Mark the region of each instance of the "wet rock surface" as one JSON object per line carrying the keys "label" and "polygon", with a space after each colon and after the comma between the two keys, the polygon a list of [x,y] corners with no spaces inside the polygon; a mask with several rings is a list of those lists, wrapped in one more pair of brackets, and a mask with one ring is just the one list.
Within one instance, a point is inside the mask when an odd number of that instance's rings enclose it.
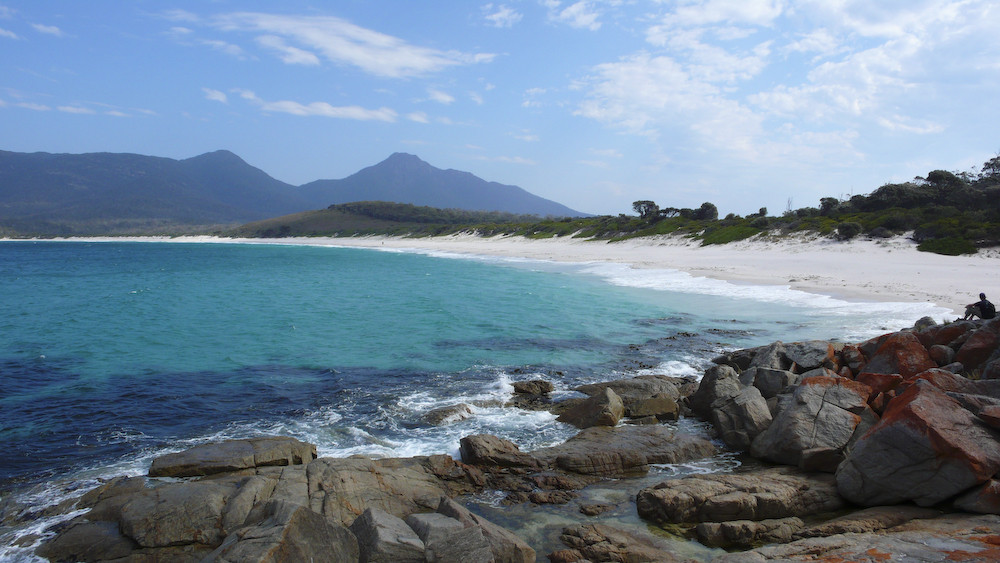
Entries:
{"label": "wet rock surface", "polygon": [[[155,459],[147,477],[114,478],[76,501],[81,514],[47,530],[36,554],[53,561],[535,561],[537,557],[516,520],[500,527],[464,506],[478,495],[502,499],[493,516],[515,507],[544,507],[569,523],[556,532],[560,546],[544,554],[551,561],[765,561],[1000,560],[1000,378],[998,339],[1000,320],[921,326],[854,344],[820,342],[779,343],[722,354],[695,387],[688,381],[660,376],[641,376],[577,389],[589,398],[552,404],[550,382],[538,380],[516,385],[515,396],[574,417],[584,429],[561,445],[524,452],[514,443],[495,436],[475,435],[461,439],[461,461],[446,455],[386,459],[316,458],[315,447],[288,437],[259,438],[206,445]],[[775,466],[750,462],[735,472],[652,479],[651,468],[697,462],[717,455],[721,445]],[[713,427],[718,441],[669,422],[687,409]],[[587,500],[586,491],[611,479],[627,494],[613,502]],[[618,526],[607,520],[629,512],[650,526]],[[465,411],[457,404],[439,423]]]}

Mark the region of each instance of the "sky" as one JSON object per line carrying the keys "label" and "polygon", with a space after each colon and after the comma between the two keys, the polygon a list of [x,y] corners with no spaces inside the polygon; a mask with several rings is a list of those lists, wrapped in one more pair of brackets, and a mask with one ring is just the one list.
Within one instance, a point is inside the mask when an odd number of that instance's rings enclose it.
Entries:
{"label": "sky", "polygon": [[750,214],[765,206],[770,214],[818,205],[821,197],[846,198],[937,170],[974,171],[1000,152],[1000,2],[993,0],[509,0],[498,2],[421,0],[239,1],[0,0],[0,150],[57,153],[125,152],[181,159],[224,148],[281,181],[295,185],[347,176],[399,152],[414,154],[437,168],[468,171],[484,179],[514,185],[588,214],[631,214],[634,200],[651,200],[662,206],[695,208],[708,200],[723,213]]}

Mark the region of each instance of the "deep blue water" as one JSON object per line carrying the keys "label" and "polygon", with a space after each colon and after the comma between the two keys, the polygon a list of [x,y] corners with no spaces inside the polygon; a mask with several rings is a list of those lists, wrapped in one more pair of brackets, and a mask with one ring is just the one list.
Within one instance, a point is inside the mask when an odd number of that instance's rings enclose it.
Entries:
{"label": "deep blue water", "polygon": [[[0,445],[0,495],[38,504],[57,501],[60,493],[110,474],[145,472],[150,457],[209,440],[272,433],[290,434],[319,445],[321,455],[367,454],[397,456],[457,452],[459,437],[484,431],[511,439],[527,450],[564,440],[574,432],[548,414],[503,408],[512,380],[542,378],[552,380],[562,396],[578,384],[649,372],[696,376],[721,349],[817,338],[858,339],[901,327],[938,310],[927,304],[854,304],[779,288],[744,286],[696,278],[670,270],[634,270],[623,266],[454,257],[315,246],[136,242],[10,242],[0,242]],[[421,423],[420,416],[433,408],[461,402],[473,404],[474,418],[435,428]]]}

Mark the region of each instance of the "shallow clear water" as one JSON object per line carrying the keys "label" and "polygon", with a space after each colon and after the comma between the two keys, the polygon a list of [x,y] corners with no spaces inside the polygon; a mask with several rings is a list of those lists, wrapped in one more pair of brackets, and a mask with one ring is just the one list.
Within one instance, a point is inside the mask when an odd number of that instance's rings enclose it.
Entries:
{"label": "shallow clear water", "polygon": [[[945,313],[929,304],[851,303],[776,287],[740,285],[693,277],[673,270],[637,270],[614,264],[577,264],[311,246],[140,242],[11,242],[0,242],[0,396],[0,496],[36,506],[48,504],[102,476],[144,472],[151,457],[210,440],[280,432],[318,444],[320,454],[403,456],[456,452],[461,436],[485,431],[513,440],[527,450],[565,440],[574,432],[548,414],[503,408],[512,380],[544,378],[557,384],[557,395],[567,395],[575,385],[648,372],[696,376],[720,349],[817,338],[857,340],[912,324],[918,317]],[[474,417],[446,426],[427,426],[419,418],[431,409],[463,402],[473,405]],[[13,536],[0,530],[1,559]]]}

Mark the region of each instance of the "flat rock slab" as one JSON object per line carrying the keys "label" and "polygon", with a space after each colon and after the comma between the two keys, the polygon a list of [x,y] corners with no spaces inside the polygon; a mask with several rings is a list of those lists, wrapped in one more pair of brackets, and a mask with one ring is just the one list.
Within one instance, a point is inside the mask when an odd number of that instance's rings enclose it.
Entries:
{"label": "flat rock slab", "polygon": [[472,475],[448,456],[429,456],[409,458],[392,458],[375,460],[362,458],[321,458],[307,465],[309,499],[312,509],[347,527],[368,508],[374,507],[401,518],[417,512],[431,511],[437,509],[441,496],[455,496],[472,492],[475,488]]}
{"label": "flat rock slab", "polygon": [[791,467],[778,467],[752,473],[699,475],[680,479],[672,479],[650,488],[644,489],[637,494],[637,511],[642,518],[659,523],[724,522],[738,520],[762,520],[809,516],[841,509],[846,504],[837,493],[834,476],[827,474],[808,474]]}
{"label": "flat rock slab", "polygon": [[708,457],[716,453],[716,447],[709,441],[699,437],[684,433],[665,425],[635,426],[629,425],[618,427],[594,427],[584,430],[562,444],[533,451],[531,455],[545,466],[579,474],[607,477],[623,477],[647,472],[649,464],[679,463]]}
{"label": "flat rock slab", "polygon": [[866,562],[883,561],[958,561],[983,563],[1000,561],[1000,543],[997,536],[1000,531],[1000,517],[993,515],[959,515],[955,514],[932,519],[918,520],[878,533],[849,533],[819,538],[802,539],[786,544],[771,545],[744,552],[727,554],[713,559],[713,563],[755,563],[769,561],[810,561]]}
{"label": "flat rock slab", "polygon": [[264,437],[244,440],[232,440],[216,443],[200,445],[185,451],[159,457],[153,460],[148,474],[152,477],[184,477],[203,476],[267,466],[283,466],[310,463],[317,455],[315,446],[290,437]]}
{"label": "flat rock slab", "polygon": [[663,563],[686,562],[693,561],[679,556],[666,549],[664,545],[656,544],[648,538],[639,536],[610,526],[599,524],[582,524],[563,529],[560,539],[568,548],[548,554],[549,561],[553,563],[574,563],[584,561],[658,562]]}

